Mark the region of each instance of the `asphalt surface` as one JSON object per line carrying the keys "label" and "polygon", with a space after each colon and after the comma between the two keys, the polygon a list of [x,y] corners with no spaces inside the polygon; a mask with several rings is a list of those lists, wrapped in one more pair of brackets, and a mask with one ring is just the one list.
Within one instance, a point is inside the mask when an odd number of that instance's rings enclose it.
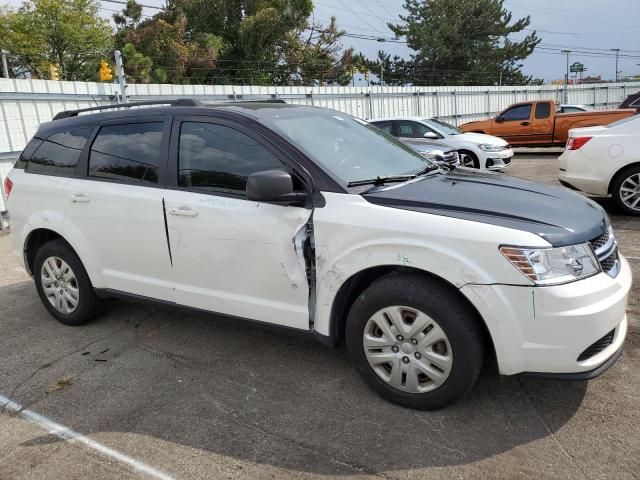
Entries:
{"label": "asphalt surface", "polygon": [[[263,478],[508,479],[526,478],[601,479],[640,478],[640,285],[634,282],[629,308],[630,325],[623,358],[604,375],[590,382],[564,382],[499,376],[489,361],[476,387],[460,403],[436,412],[418,412],[388,404],[366,388],[349,364],[344,348],[332,350],[306,340],[223,323],[213,317],[114,301],[100,320],[80,328],[64,327],[48,315],[38,299],[33,284],[10,253],[10,237],[0,235],[0,395],[20,405],[0,410],[0,479],[173,478],[178,479]],[[609,199],[600,202],[609,210],[622,252],[629,258],[636,279],[640,278],[640,218],[620,216]],[[556,153],[519,153],[508,174],[555,183]],[[25,419],[26,415],[41,415],[79,433],[75,439],[65,441],[42,426],[43,418]],[[118,450],[119,458],[104,447]]]}

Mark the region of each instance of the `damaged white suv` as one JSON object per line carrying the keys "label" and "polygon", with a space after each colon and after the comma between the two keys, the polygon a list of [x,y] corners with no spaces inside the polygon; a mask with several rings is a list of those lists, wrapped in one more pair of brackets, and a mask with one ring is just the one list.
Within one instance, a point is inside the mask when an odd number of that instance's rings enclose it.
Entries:
{"label": "damaged white suv", "polygon": [[626,307],[631,280],[630,268],[619,252],[605,212],[593,202],[567,190],[461,167],[445,173],[430,161],[378,129],[340,112],[273,102],[208,105],[182,99],[163,106],[98,112],[106,108],[62,112],[51,122],[41,125],[6,181],[15,252],[33,276],[39,296],[51,314],[66,325],[78,325],[95,318],[105,297],[126,297],[156,301],[286,327],[333,345],[344,339],[357,371],[376,392],[396,403],[415,408],[439,408],[459,398],[474,385],[486,356],[495,356],[501,374],[537,373],[565,379],[591,378],[607,369],[620,356],[627,328]]}

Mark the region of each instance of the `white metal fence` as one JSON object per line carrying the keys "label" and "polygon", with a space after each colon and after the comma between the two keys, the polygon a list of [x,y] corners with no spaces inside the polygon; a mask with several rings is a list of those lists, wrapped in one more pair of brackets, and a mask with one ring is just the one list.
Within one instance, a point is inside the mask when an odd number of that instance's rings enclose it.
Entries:
{"label": "white metal fence", "polygon": [[[338,110],[365,119],[390,116],[413,115],[442,118],[456,124],[487,118],[512,103],[537,99],[562,99],[562,87],[546,85],[542,86],[434,87],[296,87],[131,84],[126,89],[130,100],[157,100],[187,97],[213,102],[280,98],[290,103],[320,106]],[[116,102],[120,87],[116,84],[14,79],[0,79],[0,181],[8,169],[11,159],[16,157],[36,131],[40,123],[50,120],[58,111],[88,107]],[[570,86],[568,103],[589,105],[597,109],[617,107],[629,94],[640,90],[640,82]],[[4,207],[0,196],[0,211]]]}

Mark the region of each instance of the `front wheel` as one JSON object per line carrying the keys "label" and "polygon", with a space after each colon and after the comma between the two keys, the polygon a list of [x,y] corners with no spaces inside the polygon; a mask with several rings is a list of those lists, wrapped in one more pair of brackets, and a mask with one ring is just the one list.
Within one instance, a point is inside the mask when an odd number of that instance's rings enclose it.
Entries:
{"label": "front wheel", "polygon": [[359,374],[372,389],[388,400],[403,406],[420,409],[434,409],[442,407],[459,399],[475,384],[483,363],[483,347],[482,334],[476,315],[457,295],[436,281],[414,274],[394,274],[379,279],[363,292],[354,303],[348,316],[345,334],[348,351]]}
{"label": "front wheel", "polygon": [[474,168],[479,169],[480,165],[478,157],[470,151],[460,151],[459,154],[460,161],[460,165],[470,168]]}
{"label": "front wheel", "polygon": [[640,215],[640,166],[634,166],[618,174],[612,185],[612,194],[617,204],[625,213],[633,215]]}

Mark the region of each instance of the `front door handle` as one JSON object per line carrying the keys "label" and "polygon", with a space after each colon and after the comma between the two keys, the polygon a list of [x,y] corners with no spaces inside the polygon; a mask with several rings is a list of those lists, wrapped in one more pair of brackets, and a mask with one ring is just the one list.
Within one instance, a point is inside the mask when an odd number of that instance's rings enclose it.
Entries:
{"label": "front door handle", "polygon": [[69,200],[73,203],[89,203],[90,201],[89,196],[88,198],[85,194],[77,193],[69,195]]}
{"label": "front door handle", "polygon": [[180,206],[182,207],[174,207],[169,209],[169,213],[172,215],[179,216],[196,217],[199,213],[197,211],[185,206]]}
{"label": "front door handle", "polygon": [[521,123],[522,126],[526,126],[530,125],[530,122],[526,121]]}

